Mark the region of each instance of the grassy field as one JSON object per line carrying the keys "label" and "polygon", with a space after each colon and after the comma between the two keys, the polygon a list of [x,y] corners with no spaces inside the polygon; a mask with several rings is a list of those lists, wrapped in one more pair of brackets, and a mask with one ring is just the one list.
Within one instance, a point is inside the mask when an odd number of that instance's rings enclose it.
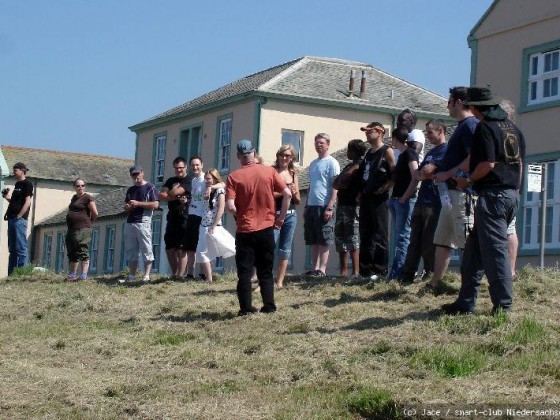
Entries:
{"label": "grassy field", "polygon": [[[392,284],[355,281],[334,277],[318,279],[287,277],[287,286],[276,294],[278,313],[238,317],[234,275],[218,276],[214,284],[174,282],[163,278],[148,284],[120,285],[115,277],[97,277],[81,283],[65,283],[63,275],[37,273],[0,280],[0,418],[112,418],[285,419],[394,418],[419,417],[423,409],[468,409],[486,407],[560,407],[560,271],[526,268],[517,272],[515,309],[509,316],[491,316],[487,287],[483,288],[476,315],[442,316],[438,307],[453,300],[460,281],[456,274],[446,276],[448,295],[421,295],[419,283],[405,288]],[[260,307],[260,295],[255,295],[255,304]]]}

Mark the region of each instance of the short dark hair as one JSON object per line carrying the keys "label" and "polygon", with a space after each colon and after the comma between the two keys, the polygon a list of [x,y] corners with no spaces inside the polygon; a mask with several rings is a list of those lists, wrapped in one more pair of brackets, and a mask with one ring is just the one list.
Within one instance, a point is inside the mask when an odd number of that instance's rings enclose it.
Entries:
{"label": "short dark hair", "polygon": [[173,165],[175,165],[179,163],[185,163],[186,165],[186,159],[184,157],[180,156],[176,157],[173,161]]}
{"label": "short dark hair", "polygon": [[447,128],[443,120],[439,119],[432,119],[426,123],[426,130],[430,125],[433,129],[437,130],[441,130],[445,133]]}
{"label": "short dark hair", "polygon": [[449,89],[449,93],[451,97],[455,100],[460,100],[464,102],[467,98],[467,92],[468,88],[463,86],[457,86]]}
{"label": "short dark hair", "polygon": [[402,143],[406,143],[408,141],[409,133],[406,127],[401,126],[394,129],[392,133],[392,137],[393,137]]}
{"label": "short dark hair", "polygon": [[197,155],[192,155],[194,156],[191,156],[189,160],[189,165],[193,160],[197,159],[200,160],[201,163],[203,163],[203,161],[201,157]]}
{"label": "short dark hair", "polygon": [[348,149],[355,151],[359,156],[363,156],[365,153],[367,149],[366,143],[360,139],[353,139],[348,142]]}

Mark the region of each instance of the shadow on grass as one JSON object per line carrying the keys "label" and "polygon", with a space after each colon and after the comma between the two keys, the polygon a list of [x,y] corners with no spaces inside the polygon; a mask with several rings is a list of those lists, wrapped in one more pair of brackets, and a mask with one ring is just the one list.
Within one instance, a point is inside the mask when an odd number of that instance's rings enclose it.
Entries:
{"label": "shadow on grass", "polygon": [[232,319],[238,317],[232,312],[202,312],[186,311],[183,315],[179,316],[172,315],[152,318],[151,320],[156,321],[163,321],[183,323],[189,323],[199,321],[224,321]]}
{"label": "shadow on grass", "polygon": [[416,312],[411,312],[401,317],[395,318],[373,317],[364,319],[355,323],[336,329],[317,329],[317,332],[329,334],[339,331],[356,330],[354,331],[377,330],[385,328],[394,327],[402,324],[407,321],[425,321],[438,319],[441,315],[441,312],[438,308],[430,311]]}
{"label": "shadow on grass", "polygon": [[406,290],[402,288],[393,288],[391,289],[385,290],[375,293],[368,297],[354,296],[350,294],[343,292],[338,299],[327,299],[324,303],[325,306],[330,307],[335,307],[339,305],[355,303],[364,303],[376,301],[394,301],[398,300],[402,296],[407,294]]}
{"label": "shadow on grass", "polygon": [[287,276],[286,281],[287,283],[296,285],[303,289],[310,289],[316,287],[340,285],[355,286],[362,286],[371,283],[371,280],[366,278],[354,278],[338,276],[330,276],[320,277],[300,275],[301,276]]}

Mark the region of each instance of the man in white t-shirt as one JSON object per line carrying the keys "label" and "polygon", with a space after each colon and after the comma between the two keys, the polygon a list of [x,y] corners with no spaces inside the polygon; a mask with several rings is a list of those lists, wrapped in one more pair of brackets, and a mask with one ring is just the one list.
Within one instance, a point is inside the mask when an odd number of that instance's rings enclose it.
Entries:
{"label": "man in white t-shirt", "polygon": [[193,176],[191,187],[191,199],[188,210],[188,215],[186,233],[185,249],[187,253],[187,260],[186,279],[194,279],[194,270],[195,254],[198,243],[199,234],[199,230],[204,210],[206,186],[204,179],[203,162],[201,157],[197,156],[192,156],[189,160],[190,169]]}
{"label": "man in white t-shirt", "polygon": [[311,252],[313,269],[305,275],[325,276],[329,253],[329,247],[334,241],[334,208],[337,198],[337,190],[333,188],[333,180],[340,172],[340,166],[337,160],[329,155],[330,139],[329,135],[325,133],[320,133],[315,136],[315,148],[318,154],[318,158],[311,162],[309,169],[309,177],[310,181],[307,198],[307,204],[304,211],[304,236],[306,244],[311,246]]}

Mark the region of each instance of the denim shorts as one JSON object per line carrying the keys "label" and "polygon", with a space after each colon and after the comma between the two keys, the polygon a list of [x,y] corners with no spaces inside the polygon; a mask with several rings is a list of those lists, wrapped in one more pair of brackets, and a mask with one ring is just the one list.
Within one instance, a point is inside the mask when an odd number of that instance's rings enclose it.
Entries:
{"label": "denim shorts", "polygon": [[274,229],[274,237],[276,245],[276,257],[280,259],[288,260],[290,259],[294,235],[297,223],[297,215],[295,210],[289,210],[289,213],[287,214],[281,229]]}

